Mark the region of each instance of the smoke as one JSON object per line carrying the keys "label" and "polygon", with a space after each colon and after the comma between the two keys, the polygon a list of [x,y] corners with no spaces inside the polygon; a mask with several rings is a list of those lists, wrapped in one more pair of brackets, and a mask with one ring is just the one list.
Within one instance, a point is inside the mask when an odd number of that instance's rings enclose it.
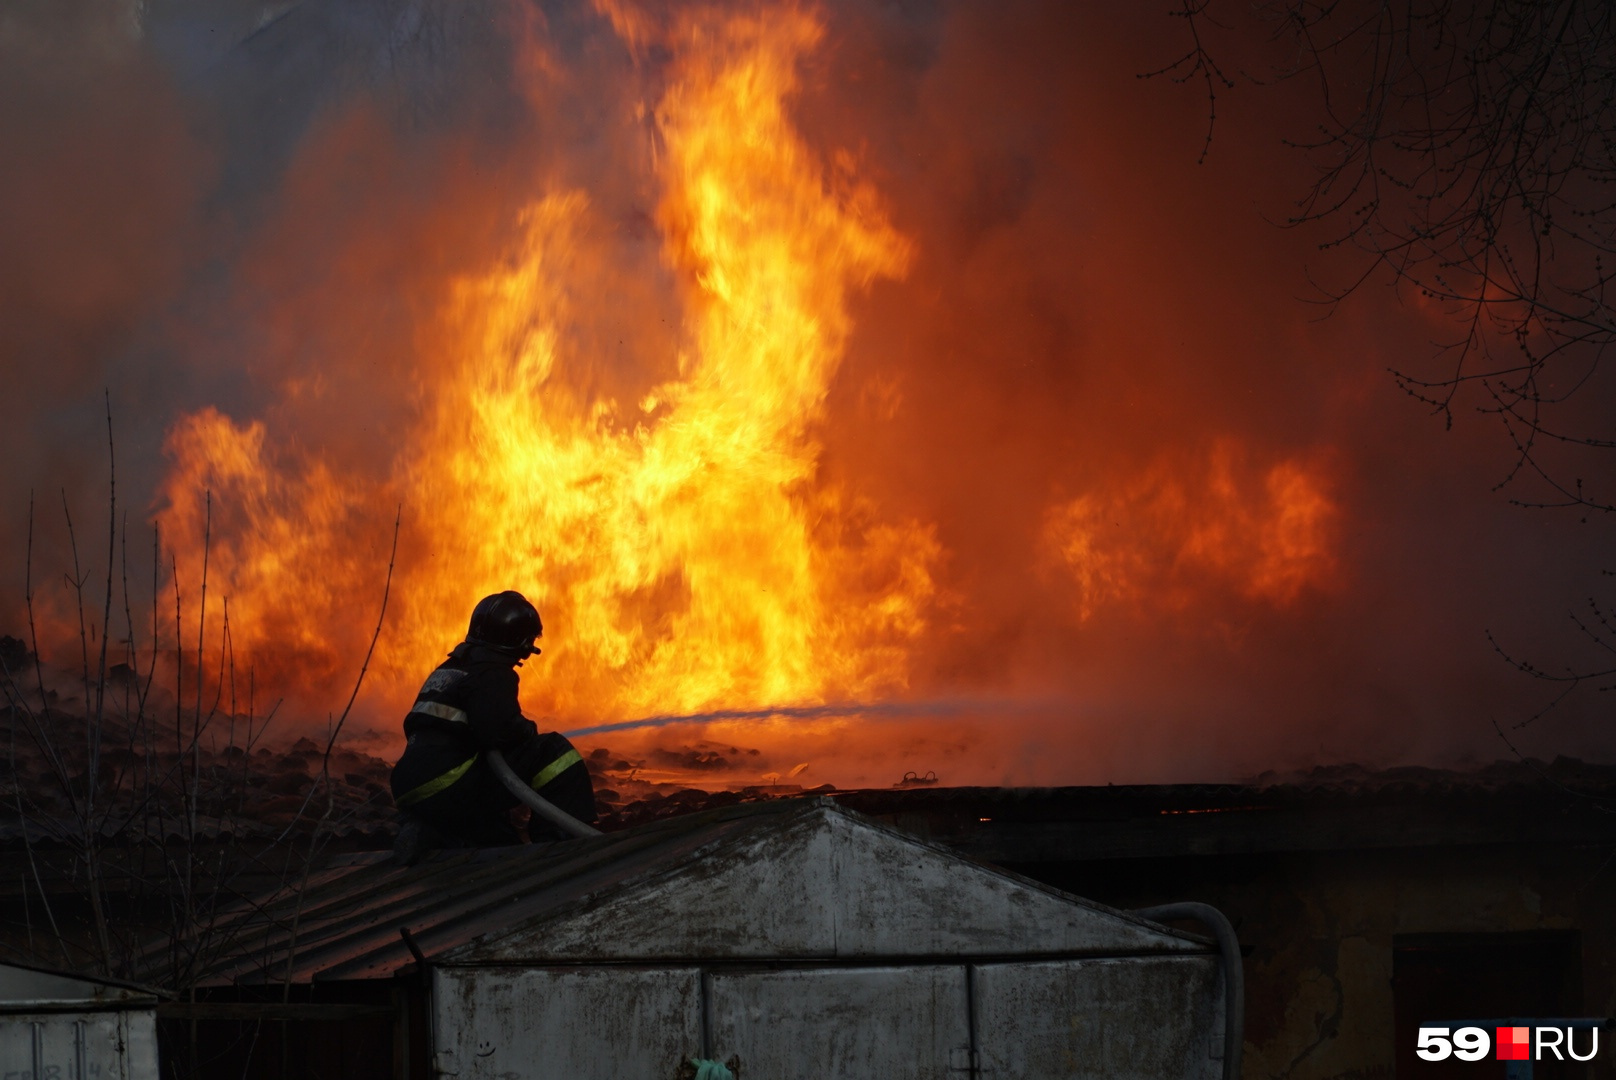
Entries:
{"label": "smoke", "polygon": [[[1429,311],[1373,284],[1325,317],[1315,282],[1349,278],[1356,265],[1318,249],[1324,230],[1279,229],[1311,175],[1280,137],[1309,130],[1296,94],[1225,93],[1209,158],[1195,165],[1206,131],[1205,98],[1169,81],[1137,78],[1173,58],[1161,23],[1145,14],[1026,3],[954,7],[930,22],[845,11],[844,48],[825,51],[806,125],[829,143],[859,148],[878,187],[894,195],[894,224],[921,244],[911,277],[873,292],[843,378],[827,459],[864,489],[935,522],[955,576],[944,583],[969,599],[956,634],[933,640],[932,680],[1033,694],[1070,693],[1073,708],[1040,724],[1005,723],[1002,738],[1036,747],[1044,768],[1183,777],[1252,769],[1261,761],[1486,759],[1503,750],[1489,724],[1526,721],[1546,698],[1488,648],[1485,627],[1557,661],[1579,651],[1564,614],[1597,580],[1596,536],[1573,520],[1529,515],[1488,490],[1508,469],[1508,447],[1478,418],[1447,434],[1391,386],[1387,367],[1428,369],[1451,330]],[[1265,507],[1275,477],[1290,469],[1330,511],[1315,522],[1320,556],[1287,589],[1268,593],[1223,571],[1262,560],[1269,522],[1297,521]],[[1542,750],[1608,755],[1609,736],[1586,701],[1517,736]],[[1092,526],[1070,566],[1050,565],[1050,508]]]}
{"label": "smoke", "polygon": [[[1493,728],[1529,718],[1544,696],[1492,653],[1483,630],[1532,658],[1575,656],[1562,620],[1600,565],[1593,528],[1512,508],[1489,488],[1507,469],[1507,450],[1481,421],[1447,432],[1398,393],[1384,370],[1425,364],[1443,330],[1438,314],[1371,287],[1323,319],[1308,276],[1347,273],[1314,231],[1276,228],[1309,175],[1280,139],[1307,125],[1295,95],[1228,94],[1204,165],[1205,103],[1191,88],[1136,77],[1173,58],[1169,21],[1152,12],[1030,1],[916,6],[826,3],[821,41],[801,57],[789,115],[834,190],[860,182],[911,250],[904,268],[849,294],[850,335],[814,429],[815,483],[856,503],[866,535],[916,522],[935,540],[922,632],[904,648],[905,683],[859,722],[839,706],[748,700],[702,711],[719,739],[800,739],[819,779],[888,783],[908,768],[936,769],[946,783],[1210,779],[1331,761],[1458,763],[1502,752]],[[419,501],[404,468],[442,389],[420,375],[442,353],[447,286],[509,265],[523,210],[550,192],[586,192],[565,268],[570,394],[635,403],[680,374],[691,336],[680,320],[697,285],[664,254],[657,106],[674,63],[660,35],[681,6],[601,14],[585,4],[368,2],[342,5],[25,4],[0,17],[0,138],[21,150],[0,167],[0,353],[16,420],[4,433],[5,565],[19,563],[27,492],[67,488],[73,505],[94,508],[105,466],[100,393],[111,388],[125,505],[178,522],[202,504],[174,455],[199,444],[238,453],[244,472],[210,458],[218,580],[250,572],[234,547],[269,520],[287,524],[276,551],[317,561],[306,587],[330,600],[289,599],[273,628],[283,664],[316,699],[351,678],[374,621],[395,507],[407,507],[400,562],[423,575],[459,524]],[[1513,736],[1528,750],[1609,756],[1611,735],[1576,703]],[[687,586],[669,579],[634,598],[647,623],[662,618]],[[386,744],[398,702],[386,698],[360,719]],[[529,689],[555,709],[565,693]]]}
{"label": "smoke", "polygon": [[[107,446],[102,392],[113,390],[124,418],[153,417],[137,424],[148,443],[157,436],[185,366],[162,352],[162,335],[154,329],[180,299],[201,248],[202,202],[213,164],[208,149],[192,128],[186,104],[167,73],[146,48],[134,4],[77,0],[10,4],[0,14],[0,144],[6,147],[0,178],[0,353],[4,363],[5,422],[0,427],[1,550],[20,584],[31,488],[39,495],[42,538],[61,541],[61,493],[82,511],[106,502]],[[150,490],[150,470],[139,483]]]}

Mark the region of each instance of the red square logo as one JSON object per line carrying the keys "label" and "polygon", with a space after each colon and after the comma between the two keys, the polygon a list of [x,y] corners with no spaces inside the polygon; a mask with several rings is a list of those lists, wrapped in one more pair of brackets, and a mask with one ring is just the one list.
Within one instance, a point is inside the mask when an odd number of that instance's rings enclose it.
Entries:
{"label": "red square logo", "polygon": [[1530,1027],[1500,1027],[1496,1029],[1497,1060],[1530,1060]]}

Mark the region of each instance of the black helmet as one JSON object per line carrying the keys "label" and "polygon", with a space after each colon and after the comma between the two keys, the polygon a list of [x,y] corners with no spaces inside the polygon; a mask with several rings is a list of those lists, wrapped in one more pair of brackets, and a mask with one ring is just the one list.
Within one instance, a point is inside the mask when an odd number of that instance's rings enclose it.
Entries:
{"label": "black helmet", "polygon": [[466,641],[484,645],[510,655],[517,663],[540,651],[535,645],[535,639],[543,634],[542,622],[535,607],[519,592],[506,591],[483,598],[475,607],[471,616]]}

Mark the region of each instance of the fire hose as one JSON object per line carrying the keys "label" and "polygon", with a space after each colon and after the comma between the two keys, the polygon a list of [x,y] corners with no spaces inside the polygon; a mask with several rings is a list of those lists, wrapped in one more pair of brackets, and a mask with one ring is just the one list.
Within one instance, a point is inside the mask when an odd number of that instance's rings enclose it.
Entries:
{"label": "fire hose", "polygon": [[602,835],[599,830],[569,815],[535,792],[517,776],[499,751],[490,749],[484,753],[496,776],[519,801],[541,817],[572,837],[584,837]]}
{"label": "fire hose", "polygon": [[1222,960],[1225,996],[1225,1020],[1223,1074],[1224,1080],[1237,1080],[1241,1075],[1241,1061],[1243,1050],[1244,1002],[1242,953],[1234,929],[1222,912],[1208,904],[1197,902],[1183,902],[1132,910],[1130,914],[1157,922],[1186,919],[1198,921],[1212,931],[1217,941]]}

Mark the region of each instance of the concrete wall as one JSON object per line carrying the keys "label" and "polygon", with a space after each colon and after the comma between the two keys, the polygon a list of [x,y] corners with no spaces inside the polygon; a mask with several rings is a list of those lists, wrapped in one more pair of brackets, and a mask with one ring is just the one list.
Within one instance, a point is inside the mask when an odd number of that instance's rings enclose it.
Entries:
{"label": "concrete wall", "polygon": [[[1399,1043],[1395,1029],[1394,946],[1407,935],[1490,934],[1575,930],[1580,937],[1580,1016],[1616,1016],[1616,864],[1608,863],[1610,850],[1506,846],[1148,859],[1022,866],[1022,872],[1123,908],[1181,898],[1211,902],[1229,915],[1246,950],[1247,1019],[1244,1076],[1252,1080],[1384,1080],[1393,1076]],[[1598,1062],[1609,1076],[1616,1050],[1602,1047]]]}

